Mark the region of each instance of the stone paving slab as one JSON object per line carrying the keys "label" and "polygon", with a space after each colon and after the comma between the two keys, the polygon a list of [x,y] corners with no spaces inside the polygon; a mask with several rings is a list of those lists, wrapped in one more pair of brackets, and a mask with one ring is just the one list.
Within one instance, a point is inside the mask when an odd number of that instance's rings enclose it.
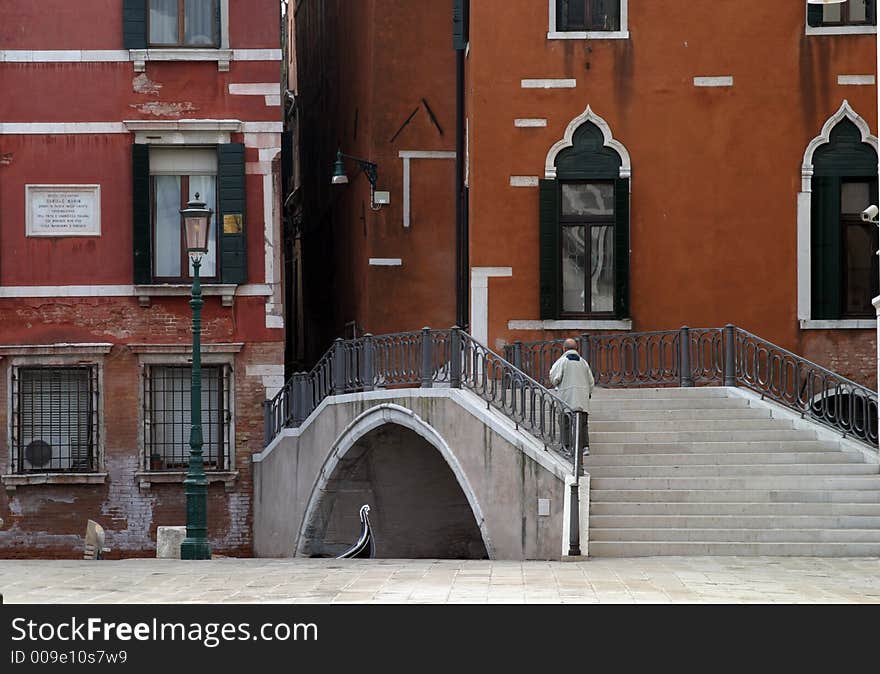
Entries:
{"label": "stone paving slab", "polygon": [[568,603],[880,603],[880,558],[823,558],[659,557],[625,559],[604,558],[574,562],[532,562],[445,560],[220,559],[204,562],[150,559],[99,561],[0,560],[0,587],[5,603],[163,603],[462,603],[549,604]]}

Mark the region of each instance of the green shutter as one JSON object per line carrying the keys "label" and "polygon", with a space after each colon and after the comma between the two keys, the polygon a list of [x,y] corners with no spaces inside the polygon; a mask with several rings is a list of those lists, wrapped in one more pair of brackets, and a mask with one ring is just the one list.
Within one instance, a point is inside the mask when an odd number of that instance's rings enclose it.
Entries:
{"label": "green shutter", "polygon": [[814,27],[821,26],[823,22],[823,18],[824,14],[822,5],[808,4],[807,7],[807,22],[809,26]]}
{"label": "green shutter", "polygon": [[615,179],[615,229],[614,234],[615,256],[615,314],[617,318],[630,318],[630,179]]}
{"label": "green shutter", "polygon": [[453,0],[453,45],[455,50],[465,50],[469,39],[469,0]]}
{"label": "green shutter", "polygon": [[557,180],[541,180],[539,190],[539,220],[540,224],[539,235],[540,279],[540,316],[542,320],[552,320],[560,318],[560,265],[561,259],[559,221],[559,188]]}
{"label": "green shutter", "polygon": [[812,184],[811,248],[812,284],[812,319],[836,320],[841,317],[841,279],[842,275],[841,260],[840,193],[840,179],[836,177],[813,177]]}
{"label": "green shutter", "polygon": [[133,144],[132,149],[132,171],[133,177],[132,200],[133,254],[133,284],[150,284],[152,280],[151,247],[150,186],[149,145]]}
{"label": "green shutter", "polygon": [[877,3],[876,0],[866,0],[866,6],[868,19],[868,23],[872,25],[876,25],[876,7]]}
{"label": "green shutter", "polygon": [[125,49],[143,49],[147,48],[147,0],[123,0],[123,45]]}
{"label": "green shutter", "polygon": [[217,225],[220,231],[221,271],[221,283],[238,284],[245,283],[247,278],[246,241],[245,155],[245,147],[240,142],[218,145],[218,179],[219,211],[217,215]]}

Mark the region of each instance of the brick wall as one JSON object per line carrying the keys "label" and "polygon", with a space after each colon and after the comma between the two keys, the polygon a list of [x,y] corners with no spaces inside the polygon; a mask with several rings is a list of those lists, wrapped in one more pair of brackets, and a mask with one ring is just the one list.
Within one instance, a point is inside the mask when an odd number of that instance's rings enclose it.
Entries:
{"label": "brick wall", "polygon": [[[0,532],[0,557],[80,558],[87,518],[98,521],[107,531],[106,545],[113,550],[107,558],[155,556],[156,527],[164,525],[184,525],[187,517],[183,482],[171,484],[151,483],[150,488],[141,488],[136,473],[144,468],[142,441],[142,389],[140,357],[128,343],[190,344],[190,317],[183,297],[156,303],[150,308],[140,308],[134,298],[99,298],[91,300],[41,300],[0,305],[0,325],[16,325],[28,330],[28,343],[75,342],[107,342],[115,344],[103,358],[103,468],[108,475],[104,484],[86,485],[73,484],[20,486],[14,491],[0,490],[0,518],[6,520]],[[248,366],[283,364],[283,341],[249,341],[247,331],[258,331],[253,321],[236,321],[238,312],[246,315],[253,309],[220,307],[220,298],[206,298],[203,344],[245,342],[232,361],[234,387],[235,467],[240,474],[228,492],[223,482],[210,483],[208,495],[208,527],[213,553],[231,556],[249,556],[252,551],[252,486],[251,454],[262,449],[263,434],[262,403],[267,394],[263,377],[247,375]],[[0,465],[4,474],[10,473],[9,376],[13,355],[0,360]],[[12,340],[4,331],[2,344],[25,343],[21,336]]]}

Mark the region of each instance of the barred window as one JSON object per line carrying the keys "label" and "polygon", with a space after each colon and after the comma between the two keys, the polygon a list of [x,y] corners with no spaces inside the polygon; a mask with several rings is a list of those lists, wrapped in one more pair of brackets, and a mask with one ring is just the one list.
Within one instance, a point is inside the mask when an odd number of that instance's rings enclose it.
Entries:
{"label": "barred window", "polygon": [[97,367],[91,366],[72,367],[20,367],[13,370],[13,423],[14,473],[91,472],[97,469],[96,450],[98,443],[98,392]]}
{"label": "barred window", "polygon": [[[187,366],[148,366],[144,373],[144,429],[146,470],[182,470],[188,467],[190,454],[191,406],[191,386],[192,368]],[[229,368],[225,366],[202,366],[202,393],[201,397],[204,465],[206,469],[224,470],[229,462],[229,422],[231,415],[229,408]]]}

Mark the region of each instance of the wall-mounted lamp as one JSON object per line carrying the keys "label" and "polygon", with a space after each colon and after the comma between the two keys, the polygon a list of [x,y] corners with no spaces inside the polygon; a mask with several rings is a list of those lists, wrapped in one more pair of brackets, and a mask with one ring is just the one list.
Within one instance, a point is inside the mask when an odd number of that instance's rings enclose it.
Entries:
{"label": "wall-mounted lamp", "polygon": [[344,163],[344,159],[350,159],[357,163],[358,167],[363,171],[370,183],[371,210],[380,210],[382,206],[390,203],[390,192],[376,191],[377,175],[377,164],[372,162],[342,153],[340,148],[337,153],[333,174],[331,181],[332,185],[343,185],[349,183],[349,179],[346,173]]}

